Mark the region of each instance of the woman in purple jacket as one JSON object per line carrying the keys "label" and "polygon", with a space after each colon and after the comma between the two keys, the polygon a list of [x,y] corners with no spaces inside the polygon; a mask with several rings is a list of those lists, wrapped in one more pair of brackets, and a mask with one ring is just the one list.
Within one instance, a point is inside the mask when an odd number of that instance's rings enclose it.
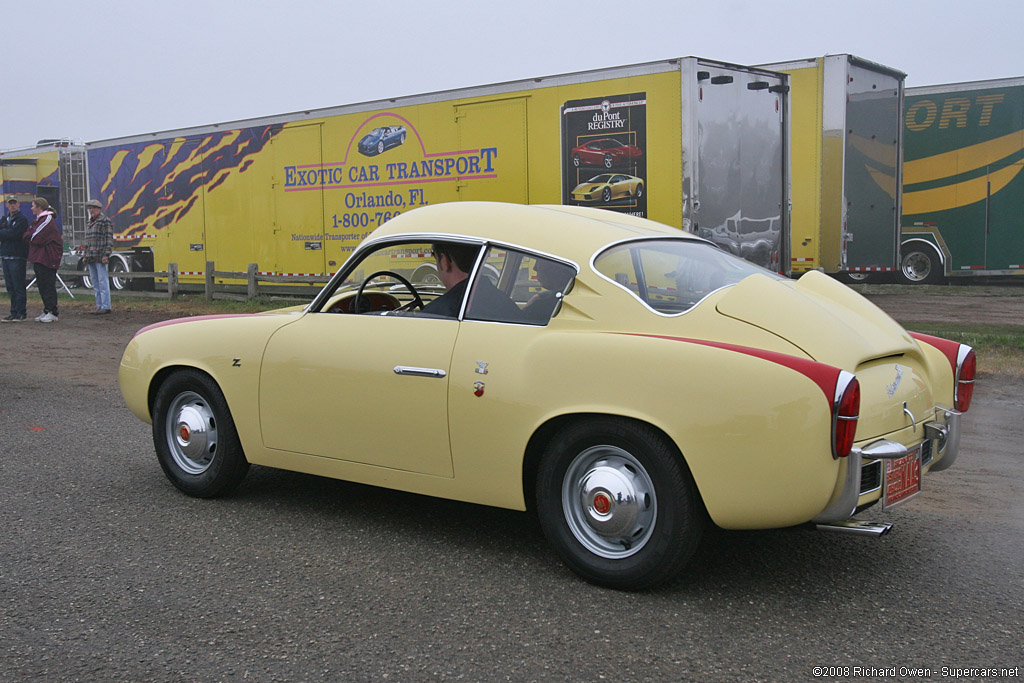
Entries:
{"label": "woman in purple jacket", "polygon": [[57,271],[61,262],[63,251],[63,242],[56,224],[55,213],[45,199],[36,197],[32,203],[32,211],[36,217],[24,235],[24,239],[29,245],[28,261],[32,263],[38,289],[44,305],[43,314],[34,319],[38,322],[49,323],[58,321],[58,304],[56,288]]}

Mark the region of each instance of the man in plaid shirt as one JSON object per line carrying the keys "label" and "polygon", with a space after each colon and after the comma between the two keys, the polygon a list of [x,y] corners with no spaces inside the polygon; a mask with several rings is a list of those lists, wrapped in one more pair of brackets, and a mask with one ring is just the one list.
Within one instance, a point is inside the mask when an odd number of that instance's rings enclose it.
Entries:
{"label": "man in plaid shirt", "polygon": [[97,200],[91,199],[85,203],[90,216],[86,231],[86,243],[84,247],[84,258],[94,290],[97,308],[91,315],[111,314],[111,305],[108,275],[108,260],[112,250],[113,232],[113,222],[102,213],[102,204]]}

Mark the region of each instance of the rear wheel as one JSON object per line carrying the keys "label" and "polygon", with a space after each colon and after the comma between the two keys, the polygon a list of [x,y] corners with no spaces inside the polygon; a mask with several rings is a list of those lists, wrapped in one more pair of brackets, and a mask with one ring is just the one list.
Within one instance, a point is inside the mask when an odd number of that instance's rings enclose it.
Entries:
{"label": "rear wheel", "polygon": [[208,376],[196,370],[184,369],[171,374],[158,390],[153,409],[153,439],[159,462],[169,480],[181,491],[196,497],[214,497],[228,492],[239,484],[248,472],[249,464],[243,453],[233,420],[224,397],[216,383]]}
{"label": "rear wheel", "polygon": [[116,273],[126,273],[131,271],[126,258],[120,254],[112,254],[108,260],[108,270],[110,277],[111,290],[124,290],[128,285],[128,279],[117,277]]}
{"label": "rear wheel", "polygon": [[940,284],[944,278],[942,263],[936,250],[932,247],[923,243],[904,244],[902,249],[899,274],[902,284]]}
{"label": "rear wheel", "polygon": [[696,487],[683,459],[675,448],[650,426],[615,418],[593,418],[576,423],[561,432],[547,447],[540,464],[537,481],[537,507],[544,533],[564,562],[586,580],[612,588],[634,590],[647,588],[674,577],[691,557],[702,535],[704,518]]}

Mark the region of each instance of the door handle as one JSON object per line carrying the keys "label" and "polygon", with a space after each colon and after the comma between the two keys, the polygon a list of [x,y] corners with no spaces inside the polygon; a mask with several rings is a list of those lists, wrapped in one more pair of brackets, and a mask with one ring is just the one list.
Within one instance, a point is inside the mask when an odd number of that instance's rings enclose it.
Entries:
{"label": "door handle", "polygon": [[413,376],[437,378],[444,378],[446,374],[445,370],[427,368],[404,366],[395,366],[394,369],[395,374]]}

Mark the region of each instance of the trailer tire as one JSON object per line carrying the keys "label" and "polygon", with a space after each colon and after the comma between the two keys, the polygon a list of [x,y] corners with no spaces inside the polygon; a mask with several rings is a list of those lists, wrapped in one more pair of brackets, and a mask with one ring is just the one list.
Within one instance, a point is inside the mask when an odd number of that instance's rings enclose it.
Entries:
{"label": "trailer tire", "polygon": [[899,273],[899,280],[901,284],[939,284],[943,282],[944,278],[942,262],[937,251],[931,246],[923,242],[915,242],[908,244],[904,244],[901,253]]}
{"label": "trailer tire", "polygon": [[108,260],[108,270],[110,277],[110,289],[120,291],[128,287],[129,279],[116,277],[115,273],[126,273],[132,271],[127,258],[123,254],[113,253]]}
{"label": "trailer tire", "polygon": [[[117,253],[112,253],[108,259],[108,273],[110,280],[110,289],[118,291],[125,289],[128,285],[128,279],[117,277],[114,273],[122,273],[131,272],[130,263],[125,255]],[[80,279],[81,287],[88,289],[93,289],[93,284],[89,275],[83,275]],[[78,270],[88,270],[88,266],[83,258],[78,265]]]}

